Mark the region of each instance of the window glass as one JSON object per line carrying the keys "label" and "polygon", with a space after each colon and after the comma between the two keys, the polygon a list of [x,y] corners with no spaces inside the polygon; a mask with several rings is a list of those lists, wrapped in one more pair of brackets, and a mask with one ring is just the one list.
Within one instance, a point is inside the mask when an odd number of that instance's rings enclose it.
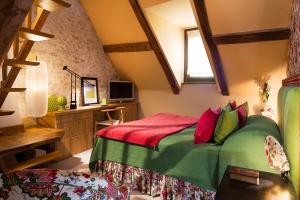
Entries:
{"label": "window glass", "polygon": [[187,43],[186,41],[187,49],[187,55],[186,53],[187,58],[186,65],[187,63],[186,75],[187,79],[213,79],[214,77],[213,73],[204,45],[203,41],[200,34],[199,30],[198,29],[196,30],[188,30],[187,29],[186,34]]}

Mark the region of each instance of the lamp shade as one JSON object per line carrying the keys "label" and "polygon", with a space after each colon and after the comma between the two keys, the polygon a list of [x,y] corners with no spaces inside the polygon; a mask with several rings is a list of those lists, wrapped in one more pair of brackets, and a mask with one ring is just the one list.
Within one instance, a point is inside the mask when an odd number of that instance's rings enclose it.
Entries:
{"label": "lamp shade", "polygon": [[48,102],[48,83],[47,66],[45,62],[40,62],[40,66],[30,66],[26,67],[26,106],[27,114],[32,117],[41,117],[47,114]]}

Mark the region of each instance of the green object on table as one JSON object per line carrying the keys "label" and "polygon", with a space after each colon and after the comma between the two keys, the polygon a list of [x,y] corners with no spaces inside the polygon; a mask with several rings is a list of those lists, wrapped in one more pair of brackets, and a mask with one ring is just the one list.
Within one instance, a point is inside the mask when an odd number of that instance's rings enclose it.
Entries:
{"label": "green object on table", "polygon": [[48,112],[53,112],[58,110],[57,97],[58,96],[53,95],[49,95],[48,98]]}
{"label": "green object on table", "polygon": [[57,96],[56,102],[57,102],[58,107],[58,111],[65,111],[65,107],[67,103],[67,100],[65,96]]}

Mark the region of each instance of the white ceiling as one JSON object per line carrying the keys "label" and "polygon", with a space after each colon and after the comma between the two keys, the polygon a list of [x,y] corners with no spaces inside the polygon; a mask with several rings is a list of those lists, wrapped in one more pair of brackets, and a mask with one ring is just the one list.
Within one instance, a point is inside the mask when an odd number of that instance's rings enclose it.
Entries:
{"label": "white ceiling", "polygon": [[151,12],[151,13],[163,18],[171,23],[179,26],[180,27],[185,28],[196,27],[197,25],[193,12],[190,2],[190,0],[171,0],[166,2],[165,2],[152,6],[145,8],[147,12]]}

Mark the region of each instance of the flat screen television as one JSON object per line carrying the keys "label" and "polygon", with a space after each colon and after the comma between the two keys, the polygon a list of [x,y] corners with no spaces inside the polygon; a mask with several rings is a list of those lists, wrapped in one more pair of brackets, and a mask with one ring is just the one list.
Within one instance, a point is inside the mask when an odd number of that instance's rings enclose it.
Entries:
{"label": "flat screen television", "polygon": [[134,86],[133,82],[129,81],[109,81],[108,86],[108,101],[125,101],[134,100]]}

